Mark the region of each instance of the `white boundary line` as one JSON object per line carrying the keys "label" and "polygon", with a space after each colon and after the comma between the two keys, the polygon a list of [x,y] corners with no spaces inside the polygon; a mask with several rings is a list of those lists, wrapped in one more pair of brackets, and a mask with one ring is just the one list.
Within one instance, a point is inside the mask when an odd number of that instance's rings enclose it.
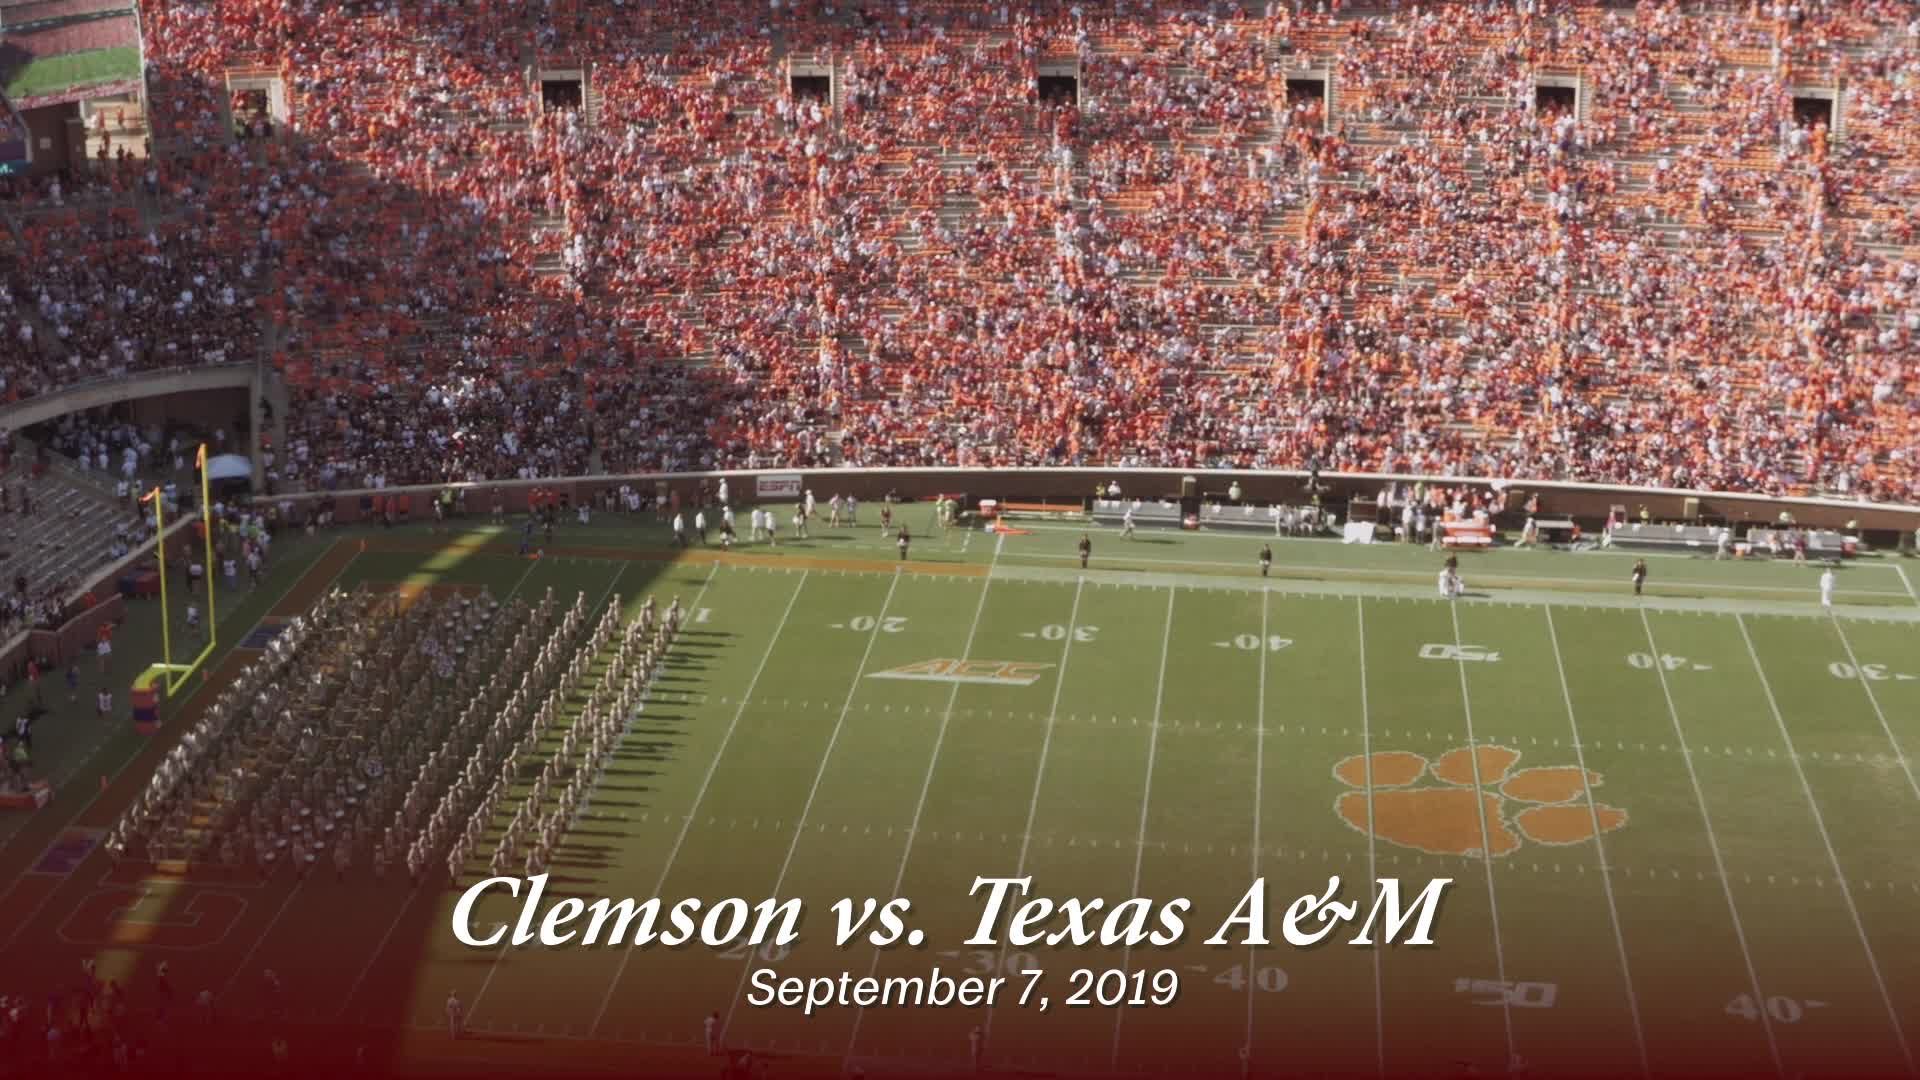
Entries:
{"label": "white boundary line", "polygon": [[[901,576],[897,570],[890,579],[889,586],[876,617],[841,709],[794,827],[793,837],[768,896],[778,896],[804,833],[805,825],[861,681]],[[724,1041],[726,1031],[730,1029],[740,996],[754,967],[756,951],[749,949],[735,990],[729,1001],[728,1011],[715,1039]],[[771,643],[754,676],[744,691],[734,719],[735,725],[744,714],[752,697],[752,691],[774,650]],[[612,987],[596,1019],[593,1031],[604,1018],[606,1007],[611,1001]],[[695,815],[690,809],[681,834],[682,840]],[[787,611],[783,614],[782,628],[795,603],[791,599]],[[717,757],[708,774],[708,780],[719,763]],[[805,584],[807,572],[803,571],[801,587]],[[664,886],[664,871],[659,885]],[[776,630],[775,641],[781,635]],[[702,792],[707,783],[703,779]],[[800,590],[795,590],[796,601]],[[677,838],[675,850],[680,846]]]}
{"label": "white boundary line", "polygon": [[1577,766],[1581,770],[1584,791],[1592,825],[1599,870],[1622,971],[1623,983],[1629,1006],[1641,1076],[1650,1077],[1650,1065],[1637,995],[1634,986],[1620,918],[1611,881],[1611,874],[1591,783],[1587,779],[1591,774],[1586,765],[1583,746],[1550,605],[1543,605],[1559,682],[1566,708]]}
{"label": "white boundary line", "polygon": [[[1571,586],[1608,586],[1615,580],[1610,577],[1554,576],[1550,574],[1533,574],[1511,569],[1501,573],[1490,568],[1488,573],[1474,573],[1475,581],[1491,583],[1504,587],[1549,589]],[[1289,572],[1316,573],[1334,576],[1361,576],[1423,579],[1431,576],[1426,570],[1368,566],[1345,566],[1334,563],[1291,564],[1275,562],[1271,568]],[[1756,592],[1793,594],[1805,587],[1786,582],[1775,585],[1668,578],[1664,583],[1676,587],[1711,591]],[[1114,557],[1122,569],[1135,564],[1248,569],[1246,562],[1138,555]],[[1079,557],[1075,554],[1018,551],[1009,557],[1019,560],[1073,561]],[[1022,527],[1034,531],[1078,532],[1085,530],[1030,525]],[[1862,595],[1880,597],[1898,597],[1901,591],[1865,590]],[[1864,564],[1901,572],[1904,577],[1903,568],[1882,564]],[[1240,540],[1260,539],[1259,534],[1250,534]],[[1376,545],[1396,548],[1402,545]],[[1222,535],[1210,538],[1231,539]]]}
{"label": "white boundary line", "polygon": [[[1367,816],[1367,850],[1369,885],[1374,907],[1378,906],[1380,896],[1377,871],[1377,842],[1375,837],[1373,768],[1370,723],[1370,709],[1367,682],[1364,599],[1355,597],[1356,605],[1362,740]],[[1386,1077],[1382,963],[1381,948],[1371,948],[1373,961],[1377,1076]]]}
{"label": "white boundary line", "polygon": [[[1177,587],[1168,589],[1169,594],[1159,671],[1141,806],[1134,872],[1130,896],[1140,896],[1140,882],[1146,847],[1146,834],[1150,804],[1152,783],[1164,697],[1165,679]],[[1127,1009],[1115,1009],[1115,1021],[1109,1065],[1118,1068],[1123,1020]],[[1131,940],[1123,949],[1122,973],[1130,973]]]}
{"label": "white boundary line", "polygon": [[[1058,709],[1066,679],[1067,668],[1077,623],[1077,616],[1085,580],[1083,576],[1076,585],[1059,667],[1056,676],[1056,686],[1047,716],[1031,799],[1014,876],[1021,877],[1029,854],[1039,800]],[[997,1011],[997,1004],[989,1004],[983,1024],[983,1044],[990,1045],[992,1023]],[[1004,972],[1009,945],[1003,941],[996,970]]]}
{"label": "white boundary line", "polygon": [[[1264,714],[1266,695],[1267,669],[1271,656],[1268,648],[1270,628],[1270,591],[1264,588],[1261,592],[1261,618],[1260,647],[1255,654],[1259,663],[1255,722],[1256,742],[1250,881],[1258,881],[1260,874],[1261,831],[1263,806],[1265,725]],[[1247,1002],[1246,1031],[1242,1049],[1244,1068],[1251,1069],[1254,1041],[1255,1017],[1255,994],[1258,973],[1256,948],[1249,943],[1247,965]]]}
{"label": "white boundary line", "polygon": [[1837,885],[1864,951],[1869,969],[1882,1000],[1908,1074],[1916,1074],[1916,1063],[1896,1010],[1881,973],[1880,966],[1837,855],[1793,740],[1780,710],[1744,619],[1736,614],[1735,619],[1767,702],[1787,749],[1787,756],[1796,773],[1834,873]]}
{"label": "white boundary line", "polygon": [[[1773,1025],[1765,1005],[1767,999],[1761,989],[1756,968],[1732,892],[1731,884],[1712,824],[1710,815],[1680,720],[1663,664],[1655,663],[1652,668],[1656,673],[1701,816],[1717,876],[1722,885],[1731,921],[1747,972],[1754,1001],[1759,1004],[1759,1017],[1776,1074],[1784,1077],[1785,1071]],[[1651,656],[1662,655],[1655,639],[1649,618],[1643,608],[1640,615]]]}
{"label": "white boundary line", "polygon": [[[1145,525],[1144,533],[1178,537],[1182,541],[1223,541],[1242,542],[1252,539],[1281,540],[1283,545],[1330,544],[1382,550],[1431,550],[1425,543],[1411,544],[1396,540],[1348,545],[1335,533],[1300,535],[1271,532],[1264,526],[1257,528],[1238,528],[1203,523],[1199,529],[1192,530],[1160,524]],[[1538,554],[1595,555],[1613,558],[1713,561],[1713,547],[1699,547],[1684,551],[1636,551],[1608,546],[1597,546],[1591,549],[1578,551],[1567,550],[1531,549]],[[1118,524],[1065,525],[1028,520],[1020,528],[1038,532],[1119,532]],[[1891,562],[1853,559],[1847,565],[1862,569],[1896,569],[1897,565]],[[1481,555],[1516,554],[1523,550],[1512,544],[1504,544],[1474,553]],[[1755,557],[1743,561],[1749,565],[1787,564],[1792,560]],[[1622,489],[1622,493],[1640,493],[1642,489]],[[1886,510],[1885,504],[1875,509]]]}
{"label": "white boundary line", "polygon": [[1916,780],[1911,761],[1905,754],[1896,737],[1872,687],[1872,681],[1867,678],[1840,622],[1836,617],[1832,623],[1855,674],[1863,688],[1881,726],[1888,739],[1896,759],[1901,765],[1916,796],[1920,798],[1920,780]]}
{"label": "white boundary line", "polygon": [[[962,684],[955,681],[946,706],[941,713],[941,720],[915,808],[906,833],[906,841],[888,897],[899,897],[914,843],[918,833],[927,798]],[[991,566],[987,577],[982,580],[982,588],[961,653],[961,660],[966,660],[970,654],[993,582]],[[849,1033],[840,1073],[846,1074],[854,1057],[858,1036],[866,1008],[860,1005],[856,1010]],[[882,949],[875,945],[867,976],[870,980],[877,971]],[[998,560],[1006,534],[996,534],[994,562]],[[986,1050],[983,1039],[982,1056]]]}
{"label": "white boundary line", "polygon": [[[1496,887],[1492,866],[1491,838],[1486,811],[1487,788],[1483,782],[1478,755],[1478,743],[1475,737],[1466,662],[1458,657],[1462,641],[1458,614],[1459,602],[1455,601],[1448,605],[1456,648],[1456,664],[1462,701],[1469,758],[1476,795],[1475,802],[1482,835],[1482,856],[1489,896],[1489,910],[1496,964],[1496,977],[1504,986],[1507,982],[1507,977]],[[1509,1070],[1520,1059],[1517,1052],[1509,996],[1502,995],[1502,1014]]]}

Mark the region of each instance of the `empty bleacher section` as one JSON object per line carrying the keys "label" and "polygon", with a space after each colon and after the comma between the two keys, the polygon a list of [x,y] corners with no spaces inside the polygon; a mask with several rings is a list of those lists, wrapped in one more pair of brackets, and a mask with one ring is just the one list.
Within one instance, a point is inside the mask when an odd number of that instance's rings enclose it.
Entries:
{"label": "empty bleacher section", "polygon": [[0,481],[0,581],[5,581],[5,601],[0,603],[0,642],[36,626],[59,625],[74,594],[95,572],[152,537],[151,519],[141,519],[125,503],[116,500],[112,489],[57,458],[38,465],[30,454],[14,453]]}
{"label": "empty bleacher section", "polygon": [[[265,349],[295,388],[286,469],[309,486],[764,464],[1162,464],[1508,475],[1920,501],[1919,273],[1913,263],[1920,157],[1909,115],[1920,46],[1911,6],[1886,0],[1804,0],[1789,12],[1750,3],[1376,6],[1175,2],[1117,15],[1105,5],[826,5],[815,0],[628,3],[545,2],[282,5],[261,0],[158,0],[143,8],[158,166],[139,224],[112,215],[35,223],[14,242],[67,269],[63,292],[14,276],[14,304],[64,328],[70,365],[139,367],[197,348]],[[228,89],[235,71],[281,80],[286,116],[275,138],[233,143]],[[67,370],[5,335],[9,392],[43,391]],[[104,303],[158,314],[158,328],[75,317]],[[569,91],[544,94],[541,72],[579,73],[580,108]]]}

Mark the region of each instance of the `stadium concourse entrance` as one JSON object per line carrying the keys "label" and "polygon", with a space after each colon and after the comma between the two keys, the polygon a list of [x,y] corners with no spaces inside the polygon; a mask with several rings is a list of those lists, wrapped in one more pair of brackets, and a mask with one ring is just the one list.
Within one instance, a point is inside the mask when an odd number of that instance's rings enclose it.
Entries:
{"label": "stadium concourse entrance", "polygon": [[789,87],[792,97],[796,100],[807,100],[824,102],[831,101],[831,77],[823,74],[796,74],[789,75]]}
{"label": "stadium concourse entrance", "polygon": [[578,110],[583,109],[585,101],[584,81],[579,75],[572,73],[546,73],[541,78],[541,95],[543,108],[547,111]]}
{"label": "stadium concourse entrance", "polygon": [[1542,84],[1535,87],[1535,110],[1543,114],[1550,113],[1571,114],[1575,110],[1577,102],[1577,90],[1571,86]]}
{"label": "stadium concourse entrance", "polygon": [[1834,117],[1834,103],[1831,97],[1806,94],[1796,94],[1792,99],[1793,118],[1796,125],[1803,128],[1822,126],[1831,131]]}

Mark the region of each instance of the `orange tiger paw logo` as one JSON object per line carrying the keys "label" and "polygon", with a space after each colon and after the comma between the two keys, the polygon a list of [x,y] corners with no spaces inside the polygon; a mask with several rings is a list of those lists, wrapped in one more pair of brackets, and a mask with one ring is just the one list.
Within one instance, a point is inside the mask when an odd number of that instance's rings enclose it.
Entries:
{"label": "orange tiger paw logo", "polygon": [[1495,857],[1510,854],[1528,841],[1547,845],[1576,845],[1622,827],[1629,817],[1625,810],[1596,802],[1590,809],[1585,789],[1601,786],[1601,774],[1572,765],[1515,769],[1522,753],[1496,744],[1477,748],[1480,790],[1476,803],[1474,751],[1459,747],[1431,760],[1408,751],[1388,751],[1345,758],[1333,768],[1336,778],[1351,789],[1336,799],[1335,813],[1350,826],[1364,833],[1369,831],[1368,778],[1370,765],[1372,793],[1372,836],[1390,843],[1434,855],[1480,856],[1484,844]]}

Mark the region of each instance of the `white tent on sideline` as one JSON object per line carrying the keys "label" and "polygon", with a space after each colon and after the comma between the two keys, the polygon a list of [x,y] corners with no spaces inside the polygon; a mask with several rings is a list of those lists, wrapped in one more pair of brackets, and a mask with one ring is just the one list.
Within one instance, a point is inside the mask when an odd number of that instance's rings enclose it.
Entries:
{"label": "white tent on sideline", "polygon": [[250,461],[246,456],[234,454],[224,454],[209,457],[207,461],[207,476],[209,480],[214,481],[237,479],[252,479],[252,467]]}

